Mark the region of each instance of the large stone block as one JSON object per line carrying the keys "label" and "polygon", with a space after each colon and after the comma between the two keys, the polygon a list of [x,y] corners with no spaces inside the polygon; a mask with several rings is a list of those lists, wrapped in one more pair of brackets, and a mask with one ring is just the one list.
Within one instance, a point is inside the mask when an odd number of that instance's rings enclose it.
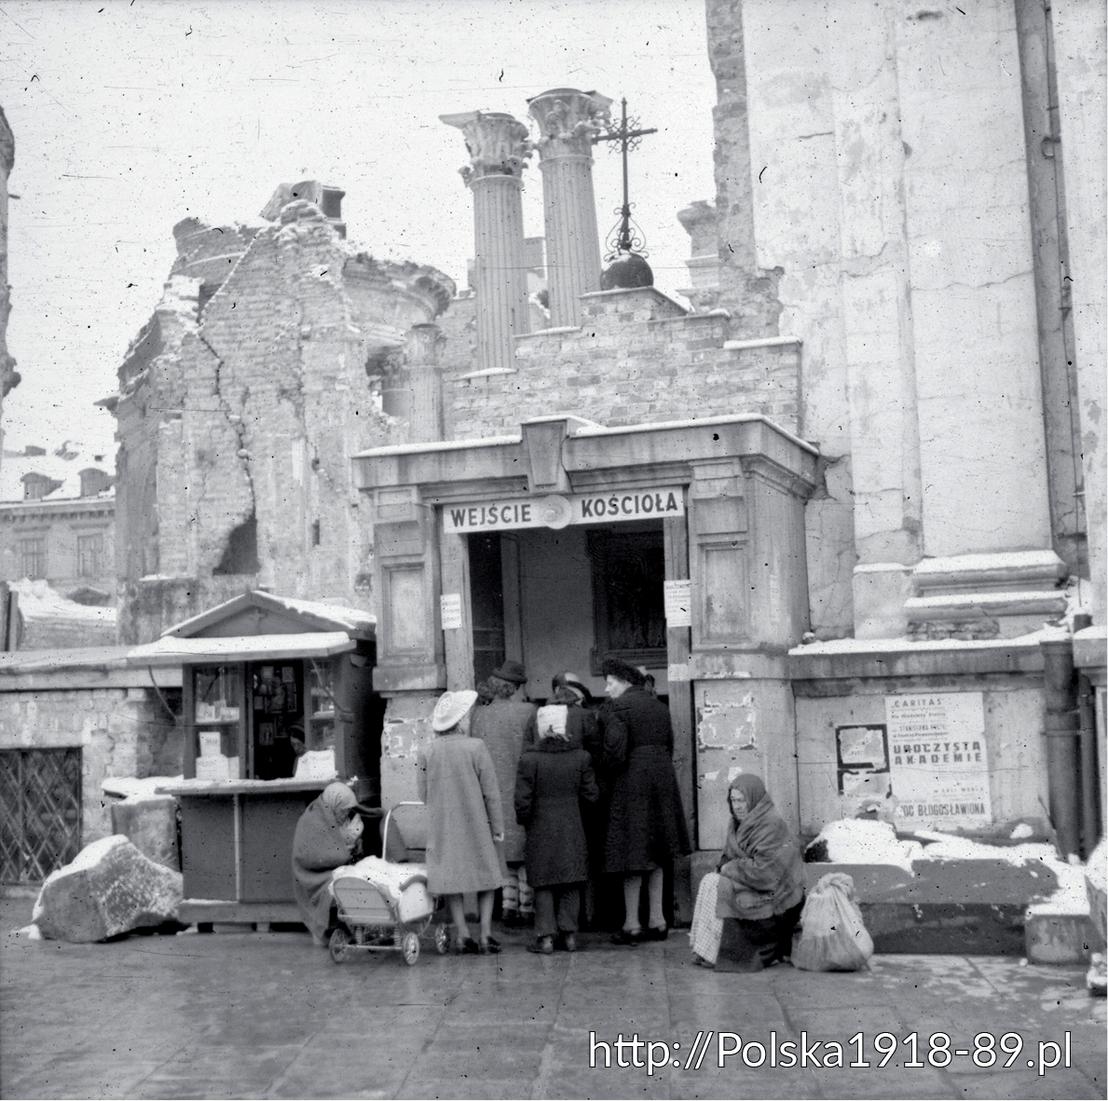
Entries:
{"label": "large stone block", "polygon": [[156,796],[142,797],[132,796],[110,806],[111,834],[125,836],[144,855],[158,864],[175,871],[181,871],[177,837],[177,804],[173,796]]}
{"label": "large stone block", "polygon": [[34,908],[32,919],[45,938],[81,943],[94,942],[142,928],[153,927],[176,921],[183,891],[182,876],[150,860],[124,836],[114,835],[87,845],[70,864],[52,873],[44,883]]}

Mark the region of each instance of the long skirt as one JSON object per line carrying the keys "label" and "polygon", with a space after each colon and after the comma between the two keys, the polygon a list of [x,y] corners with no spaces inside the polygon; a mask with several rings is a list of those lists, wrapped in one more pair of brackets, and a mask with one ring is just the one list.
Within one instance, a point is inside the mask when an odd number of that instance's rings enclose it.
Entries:
{"label": "long skirt", "polygon": [[716,916],[716,908],[718,888],[721,876],[713,872],[705,875],[700,883],[695,904],[689,936],[691,949],[696,956],[709,963],[715,964],[718,954],[724,921]]}
{"label": "long skirt", "polygon": [[792,940],[803,906],[803,900],[781,914],[764,919],[722,919],[716,916],[716,899],[721,876],[710,872],[704,878],[698,891],[690,934],[690,944],[695,955],[721,971],[747,972],[760,970],[790,956]]}

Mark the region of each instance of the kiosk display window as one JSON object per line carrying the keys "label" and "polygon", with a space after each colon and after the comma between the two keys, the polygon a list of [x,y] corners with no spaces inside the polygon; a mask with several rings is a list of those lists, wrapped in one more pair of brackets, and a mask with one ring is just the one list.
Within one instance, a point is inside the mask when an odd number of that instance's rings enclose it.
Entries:
{"label": "kiosk display window", "polygon": [[236,779],[240,777],[240,731],[243,705],[241,672],[238,668],[229,666],[196,666],[193,671],[193,725],[196,741],[196,776],[201,779]]}

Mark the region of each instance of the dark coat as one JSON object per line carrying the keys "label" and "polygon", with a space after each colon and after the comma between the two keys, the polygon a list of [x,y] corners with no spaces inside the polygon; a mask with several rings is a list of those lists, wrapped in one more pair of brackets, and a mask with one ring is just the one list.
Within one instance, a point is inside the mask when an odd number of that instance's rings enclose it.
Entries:
{"label": "dark coat", "polygon": [[515,790],[515,806],[517,821],[526,828],[526,865],[528,881],[534,888],[585,881],[588,874],[587,848],[580,802],[595,802],[598,792],[589,756],[584,750],[558,738],[548,737],[523,752],[519,762]]}
{"label": "dark coat", "polygon": [[602,757],[612,781],[611,799],[604,863],[608,872],[627,875],[649,871],[691,851],[688,834],[672,758],[674,739],[667,706],[640,687],[631,687],[611,702],[602,716]]}
{"label": "dark coat", "polygon": [[763,795],[740,823],[731,820],[719,868],[721,879],[717,894],[717,916],[721,918],[737,918],[750,921],[769,919],[782,914],[797,906],[804,899],[804,872],[797,840],[768,795]]}

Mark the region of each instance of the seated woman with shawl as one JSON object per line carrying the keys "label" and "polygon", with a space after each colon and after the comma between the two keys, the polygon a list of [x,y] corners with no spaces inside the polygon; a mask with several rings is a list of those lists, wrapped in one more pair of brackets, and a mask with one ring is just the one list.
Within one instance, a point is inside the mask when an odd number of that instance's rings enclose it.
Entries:
{"label": "seated woman with shawl", "polygon": [[377,813],[359,805],[351,788],[342,782],[329,783],[317,798],[303,812],[295,829],[292,852],[292,868],[294,880],[294,896],[304,921],[317,945],[325,946],[333,899],[330,888],[331,874],[334,869],[351,863],[356,857],[364,827],[358,812]]}
{"label": "seated woman with shawl", "polygon": [[730,785],[728,796],[731,820],[717,872],[704,877],[698,892],[689,938],[697,963],[733,971],[756,971],[790,957],[793,934],[804,902],[803,866],[796,838],[775,807],[760,777],[741,773]]}

